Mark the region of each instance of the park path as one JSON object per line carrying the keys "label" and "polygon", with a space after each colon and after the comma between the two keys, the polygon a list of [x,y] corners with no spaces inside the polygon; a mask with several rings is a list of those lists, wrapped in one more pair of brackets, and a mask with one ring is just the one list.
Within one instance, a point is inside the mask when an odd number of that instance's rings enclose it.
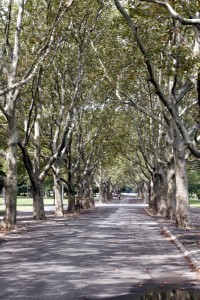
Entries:
{"label": "park path", "polygon": [[124,197],[120,200],[114,200],[111,204],[97,205],[96,209],[82,213],[77,216],[61,218],[50,218],[36,226],[31,223],[26,225],[28,230],[23,232],[10,234],[4,237],[5,242],[0,244],[0,299],[39,299],[56,299],[76,300],[81,299],[108,299],[133,300],[151,290],[179,289],[200,290],[200,280],[197,273],[191,271],[184,257],[168,239],[161,234],[161,230],[157,222],[145,212],[145,207],[136,197]]}

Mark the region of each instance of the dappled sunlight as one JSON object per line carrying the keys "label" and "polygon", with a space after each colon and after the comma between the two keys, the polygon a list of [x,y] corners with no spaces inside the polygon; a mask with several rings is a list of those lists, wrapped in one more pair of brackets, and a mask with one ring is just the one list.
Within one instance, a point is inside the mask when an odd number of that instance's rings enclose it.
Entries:
{"label": "dappled sunlight", "polygon": [[[122,206],[113,205],[109,208],[99,207],[95,210],[83,213],[75,217],[56,220],[52,219],[38,223],[36,227],[30,224],[27,232],[13,234],[6,236],[6,243],[1,244],[0,252],[1,256],[1,280],[0,285],[4,286],[0,299],[13,299],[13,292],[15,299],[85,299],[111,299],[120,295],[125,297],[142,293],[144,286],[149,284],[169,286],[171,284],[179,286],[183,284],[193,285],[196,277],[194,273],[190,271],[182,254],[162,235],[158,224],[146,215],[143,207],[131,206],[125,206],[122,202]],[[169,284],[169,273],[171,280]]]}

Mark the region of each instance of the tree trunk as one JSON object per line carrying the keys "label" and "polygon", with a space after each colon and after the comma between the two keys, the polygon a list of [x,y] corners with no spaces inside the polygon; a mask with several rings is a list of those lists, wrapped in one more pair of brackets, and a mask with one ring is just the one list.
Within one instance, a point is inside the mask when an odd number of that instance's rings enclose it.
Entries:
{"label": "tree trunk", "polygon": [[113,188],[112,183],[110,179],[109,177],[109,179],[106,183],[106,197],[107,201],[111,201],[113,198]]}
{"label": "tree trunk", "polygon": [[99,202],[106,203],[106,187],[105,183],[101,178],[99,189]]}
{"label": "tree trunk", "polygon": [[33,218],[37,220],[40,220],[45,219],[44,203],[43,198],[43,181],[40,180],[40,155],[41,157],[40,148],[40,130],[41,110],[41,103],[38,103],[37,108],[37,114],[36,119],[34,125],[34,169],[33,176],[34,178],[32,183],[33,187]]}
{"label": "tree trunk", "polygon": [[92,176],[88,175],[86,175],[83,181],[83,187],[84,191],[83,194],[83,207],[87,209],[94,207],[94,198],[92,186],[92,179],[91,181]]}
{"label": "tree trunk", "polygon": [[72,165],[72,159],[71,155],[72,149],[72,131],[69,138],[69,142],[68,147],[66,152],[67,160],[67,167],[68,177],[67,181],[68,191],[68,210],[66,210],[70,213],[75,211],[75,201],[74,186],[73,182]]}
{"label": "tree trunk", "polygon": [[6,206],[4,220],[3,218],[2,225],[3,227],[9,229],[15,226],[16,224],[16,215],[17,193],[17,154],[18,134],[14,115],[14,111],[11,117],[7,117],[8,123],[8,134],[9,138],[8,143],[8,148],[6,154],[6,158],[7,172],[5,180],[5,190]]}
{"label": "tree trunk", "polygon": [[153,177],[151,181],[151,187],[150,200],[149,204],[150,208],[154,210],[154,212],[158,213],[158,203],[160,195],[159,192],[159,176],[156,172],[155,174],[154,172]]}
{"label": "tree trunk", "polygon": [[149,199],[148,196],[149,198],[149,187],[147,183],[145,182],[144,181],[141,191],[141,197],[144,203],[148,203]]}
{"label": "tree trunk", "polygon": [[186,164],[184,146],[183,140],[178,130],[175,125],[174,134],[174,146],[175,162],[175,166],[176,188],[176,223],[179,228],[187,228],[191,226],[190,208],[189,204],[188,183],[186,169]]}
{"label": "tree trunk", "polygon": [[68,207],[67,211],[70,213],[75,211],[75,195],[73,187],[72,178],[71,170],[70,172],[68,169],[68,184],[67,182],[68,190]]}
{"label": "tree trunk", "polygon": [[160,166],[159,168],[158,185],[159,188],[158,189],[157,196],[158,194],[158,213],[163,216],[166,217],[167,213],[167,171],[165,168],[165,167]]}
{"label": "tree trunk", "polygon": [[56,173],[55,175],[55,172],[53,176],[54,180],[54,191],[55,207],[55,214],[58,216],[63,216],[64,214],[63,203],[62,186],[62,182],[61,182],[59,174]]}
{"label": "tree trunk", "polygon": [[172,220],[175,219],[176,201],[176,191],[175,172],[175,167],[174,156],[172,155],[170,160],[168,161],[167,178],[167,204],[166,219]]}
{"label": "tree trunk", "polygon": [[41,181],[41,180],[35,178],[34,185],[32,186],[33,194],[33,218],[36,220],[44,220],[45,218],[44,204],[43,199],[43,185]]}
{"label": "tree trunk", "polygon": [[82,204],[83,194],[83,186],[81,180],[81,179],[78,175],[77,182],[77,193],[76,198],[78,202]]}
{"label": "tree trunk", "polygon": [[68,190],[68,211],[67,209],[68,213],[70,213],[75,211],[75,195],[71,192]]}

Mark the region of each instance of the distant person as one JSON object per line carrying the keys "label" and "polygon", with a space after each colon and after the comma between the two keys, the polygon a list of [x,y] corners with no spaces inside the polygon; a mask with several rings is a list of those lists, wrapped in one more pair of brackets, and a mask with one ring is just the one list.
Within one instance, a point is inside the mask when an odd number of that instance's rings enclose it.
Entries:
{"label": "distant person", "polygon": [[122,198],[121,197],[121,193],[119,191],[118,195],[118,199]]}

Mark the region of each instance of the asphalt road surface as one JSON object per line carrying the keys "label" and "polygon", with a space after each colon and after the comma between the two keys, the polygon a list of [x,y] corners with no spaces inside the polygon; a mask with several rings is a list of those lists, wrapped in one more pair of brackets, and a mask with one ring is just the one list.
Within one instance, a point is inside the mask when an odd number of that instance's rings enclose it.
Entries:
{"label": "asphalt road surface", "polygon": [[114,200],[112,204],[97,205],[96,209],[82,213],[78,216],[49,219],[44,222],[27,224],[27,231],[11,234],[4,237],[5,241],[0,244],[0,299],[56,299],[76,300],[81,299],[103,299],[134,300],[151,291],[164,291],[172,289],[185,290],[200,290],[200,279],[197,273],[191,271],[187,262],[175,245],[162,235],[159,225],[149,216],[145,212],[145,205],[140,203],[135,197],[124,197],[120,200]]}

